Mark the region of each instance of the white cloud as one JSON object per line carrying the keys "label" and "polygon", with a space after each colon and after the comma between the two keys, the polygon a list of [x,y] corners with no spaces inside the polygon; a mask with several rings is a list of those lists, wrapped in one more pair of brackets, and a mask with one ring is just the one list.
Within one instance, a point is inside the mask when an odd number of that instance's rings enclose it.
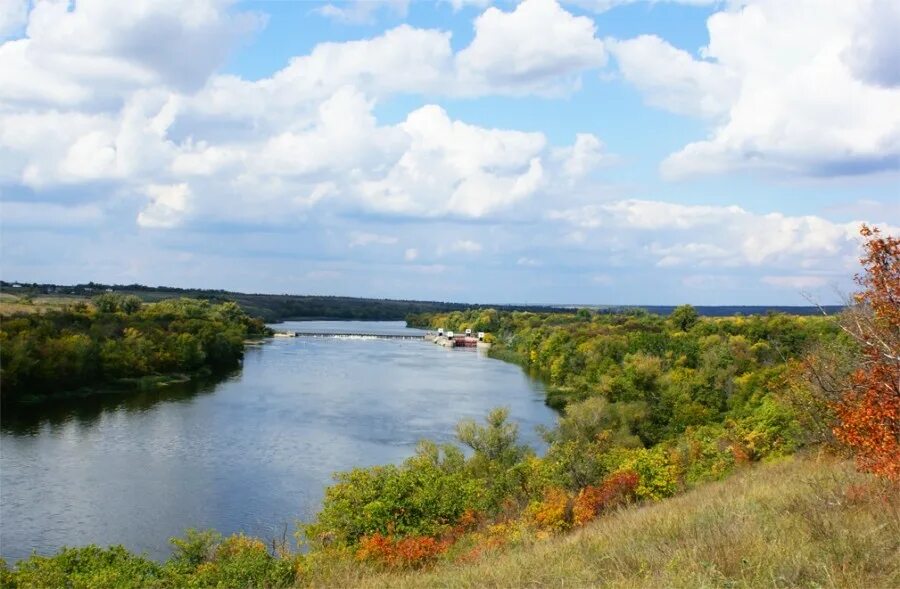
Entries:
{"label": "white cloud", "polygon": [[[12,101],[65,104],[83,104],[116,106],[123,93],[152,85],[181,90],[196,90],[224,60],[235,41],[260,27],[261,18],[249,12],[232,12],[229,8],[230,0],[198,0],[187,5],[177,0],[138,0],[131,2],[110,2],[102,0],[81,0],[71,7],[69,1],[48,0],[35,3],[28,16],[26,38],[4,45],[0,58],[0,102]],[[16,76],[26,74],[37,77],[38,84],[15,82]]]}
{"label": "white cloud", "polygon": [[319,43],[308,56],[294,57],[287,66],[272,77],[255,84],[263,91],[272,94],[275,103],[326,96],[342,86],[352,84],[364,92],[375,95],[402,92],[428,92],[446,83],[451,60],[450,34],[442,31],[419,29],[403,24],[371,39],[338,43]]}
{"label": "white cloud", "polygon": [[409,262],[414,261],[419,257],[419,251],[415,248],[407,248],[404,253],[404,259]]}
{"label": "white cloud", "polygon": [[698,59],[655,37],[643,37],[611,44],[623,75],[643,91],[649,103],[677,112],[711,117],[716,123],[709,138],[689,144],[662,162],[662,173],[671,178],[741,169],[764,169],[808,175],[848,175],[900,169],[900,89],[892,81],[898,80],[896,56],[900,37],[892,32],[900,27],[900,11],[881,0],[850,2],[843,0],[745,0],[711,16],[708,21],[710,40]]}
{"label": "white cloud", "polygon": [[522,94],[535,92],[553,94],[570,90],[578,85],[580,73],[586,69],[600,67],[606,63],[606,55],[602,41],[595,37],[595,25],[590,18],[574,16],[566,11],[554,0],[524,0],[510,13],[491,7],[475,20],[475,39],[456,56],[459,84],[475,93],[489,91]]}
{"label": "white cloud", "polygon": [[364,181],[360,186],[362,196],[371,208],[396,213],[426,216],[452,215],[478,217],[497,211],[534,194],[544,176],[540,155],[546,143],[542,134],[481,128],[451,120],[443,109],[433,104],[413,111],[399,127],[409,140],[408,147],[383,178]]}
{"label": "white cloud", "polygon": [[[590,232],[584,234],[584,240],[590,247],[592,238],[605,240],[605,246],[642,255],[658,267],[747,267],[820,268],[847,272],[857,264],[860,222],[835,223],[817,216],[789,216],[778,213],[755,214],[736,206],[713,206],[683,205],[657,201],[626,200],[551,212],[549,217]],[[896,232],[897,228],[886,226],[888,230]]]}
{"label": "white cloud", "polygon": [[191,190],[187,184],[182,183],[173,185],[152,185],[145,188],[144,193],[151,199],[148,204],[139,214],[137,218],[138,225],[149,228],[171,228],[181,224],[183,217],[190,209]]}
{"label": "white cloud", "polygon": [[[260,16],[238,10],[229,0],[201,0],[183,12],[174,0],[119,4],[85,0],[74,5],[47,0],[30,12],[26,38],[0,44],[0,181],[46,191],[62,185],[109,182],[117,194],[144,194],[146,186],[187,186],[191,210],[149,206],[140,216],[141,225],[156,226],[199,219],[278,223],[298,218],[325,201],[347,208],[413,216],[485,217],[527,201],[545,189],[574,183],[606,158],[599,138],[580,133],[574,145],[550,150],[542,134],[487,128],[455,121],[438,105],[424,105],[396,125],[378,125],[372,111],[377,99],[399,93],[516,93],[529,87],[545,89],[604,59],[591,19],[573,17],[550,0],[528,0],[511,13],[487,12],[479,22],[473,44],[455,61],[448,32],[399,26],[370,39],[340,43],[321,43],[269,77],[254,81],[214,72],[237,38],[260,23]],[[516,47],[517,79],[481,80],[478,88],[462,82],[456,65],[481,66],[469,60],[492,50],[487,38],[495,31]],[[151,39],[170,42],[171,47],[146,47]],[[549,26],[549,34],[533,35],[536,24]],[[193,44],[217,37],[199,50]]]}
{"label": "white cloud", "polygon": [[655,35],[644,35],[625,41],[610,40],[607,47],[615,57],[626,80],[639,88],[649,104],[678,113],[706,117],[716,117],[727,113],[738,94],[738,86],[735,74],[718,63],[696,59],[687,52],[676,48]]}
{"label": "white cloud", "polygon": [[553,149],[553,159],[561,165],[561,174],[571,182],[583,178],[592,171],[615,160],[615,158],[606,152],[603,142],[593,134],[585,133],[577,133],[574,145]]}
{"label": "white cloud", "polygon": [[521,257],[517,260],[516,264],[520,266],[531,267],[539,267],[543,264],[541,261],[533,258],[525,257]]}

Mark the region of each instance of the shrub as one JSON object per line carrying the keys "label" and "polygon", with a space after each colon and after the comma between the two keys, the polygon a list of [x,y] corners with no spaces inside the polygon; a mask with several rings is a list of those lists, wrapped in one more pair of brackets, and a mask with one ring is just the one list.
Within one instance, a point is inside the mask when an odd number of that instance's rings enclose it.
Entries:
{"label": "shrub", "polygon": [[639,482],[639,475],[632,471],[621,471],[610,476],[599,486],[589,486],[582,489],[576,498],[572,509],[573,515],[572,519],[575,526],[581,526],[590,521],[604,511],[626,503],[634,499],[636,488]]}
{"label": "shrub", "polygon": [[572,500],[565,490],[557,487],[546,489],[542,500],[529,505],[526,515],[527,519],[541,531],[554,534],[565,531],[571,527],[572,517]]}
{"label": "shrub", "polygon": [[619,450],[610,453],[608,460],[612,463],[619,463],[615,471],[632,471],[637,473],[640,481],[635,489],[636,498],[657,500],[672,496],[679,490],[681,475],[677,457],[670,455],[669,449],[662,446],[657,446],[651,449]]}
{"label": "shrub", "polygon": [[291,559],[273,557],[268,551],[265,544],[261,540],[240,534],[236,534],[228,537],[216,546],[212,559],[198,565],[193,573],[189,575],[185,585],[199,587],[288,587],[294,584],[295,568]]}
{"label": "shrub", "polygon": [[361,538],[356,555],[359,560],[370,561],[391,568],[417,568],[433,560],[446,551],[450,544],[448,540],[439,540],[426,536],[409,536],[404,538],[396,539],[389,535],[385,536],[379,533]]}
{"label": "shrub", "polygon": [[468,509],[480,509],[485,493],[483,483],[462,471],[446,470],[443,466],[417,456],[401,467],[391,465],[354,470],[336,475],[337,483],[326,490],[323,506],[314,523],[303,528],[302,532],[308,540],[317,545],[335,543],[350,546],[355,545],[362,537],[377,534],[407,536],[439,536],[459,521]]}
{"label": "shrub", "polygon": [[63,548],[56,555],[49,557],[34,555],[16,564],[14,569],[3,574],[3,586],[38,588],[52,588],[65,587],[91,589],[96,587],[137,588],[148,587],[161,584],[162,570],[157,564],[141,556],[134,555],[121,546],[102,548],[95,545],[89,545],[81,548]]}

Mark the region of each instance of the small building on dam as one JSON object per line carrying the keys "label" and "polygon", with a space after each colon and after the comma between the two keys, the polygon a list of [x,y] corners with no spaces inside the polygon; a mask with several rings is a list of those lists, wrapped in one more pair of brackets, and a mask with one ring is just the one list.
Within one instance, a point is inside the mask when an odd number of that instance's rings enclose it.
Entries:
{"label": "small building on dam", "polygon": [[474,347],[486,349],[490,348],[491,344],[485,341],[486,332],[479,332],[475,333],[470,329],[466,329],[464,333],[457,333],[443,328],[439,328],[436,334],[430,334],[426,335],[426,339],[430,339],[432,342],[445,347]]}

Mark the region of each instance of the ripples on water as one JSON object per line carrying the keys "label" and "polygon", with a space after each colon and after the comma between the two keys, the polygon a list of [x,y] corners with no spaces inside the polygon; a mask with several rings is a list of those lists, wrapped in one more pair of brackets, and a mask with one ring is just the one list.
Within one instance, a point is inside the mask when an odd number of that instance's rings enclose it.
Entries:
{"label": "ripples on water", "polygon": [[73,400],[48,408],[3,413],[0,446],[0,554],[13,561],[32,552],[50,553],[65,545],[121,543],[160,559],[170,554],[167,539],[188,527],[214,528],[224,533],[241,531],[265,537],[280,536],[286,523],[292,533],[296,519],[308,519],[315,511],[334,471],[400,461],[411,455],[418,440],[452,441],[455,423],[464,418],[482,418],[490,408],[505,404],[520,425],[523,439],[536,447],[540,442],[534,426],[552,424],[555,414],[543,404],[543,389],[517,367],[488,358],[472,349],[448,350],[420,340],[391,340],[352,336],[361,333],[410,334],[401,322],[306,322],[277,325],[278,329],[349,334],[339,338],[277,338],[247,349],[242,369],[213,382],[176,385],[159,391],[121,396],[104,395]]}

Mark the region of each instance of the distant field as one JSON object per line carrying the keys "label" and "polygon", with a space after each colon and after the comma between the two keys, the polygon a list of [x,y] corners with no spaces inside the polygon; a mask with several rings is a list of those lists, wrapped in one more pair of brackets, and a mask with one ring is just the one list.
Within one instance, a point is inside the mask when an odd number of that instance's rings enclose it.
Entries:
{"label": "distant field", "polygon": [[70,305],[80,302],[88,302],[89,298],[77,295],[41,295],[33,297],[15,295],[5,292],[0,293],[0,315],[6,315],[22,313],[42,313],[51,310],[58,310]]}

